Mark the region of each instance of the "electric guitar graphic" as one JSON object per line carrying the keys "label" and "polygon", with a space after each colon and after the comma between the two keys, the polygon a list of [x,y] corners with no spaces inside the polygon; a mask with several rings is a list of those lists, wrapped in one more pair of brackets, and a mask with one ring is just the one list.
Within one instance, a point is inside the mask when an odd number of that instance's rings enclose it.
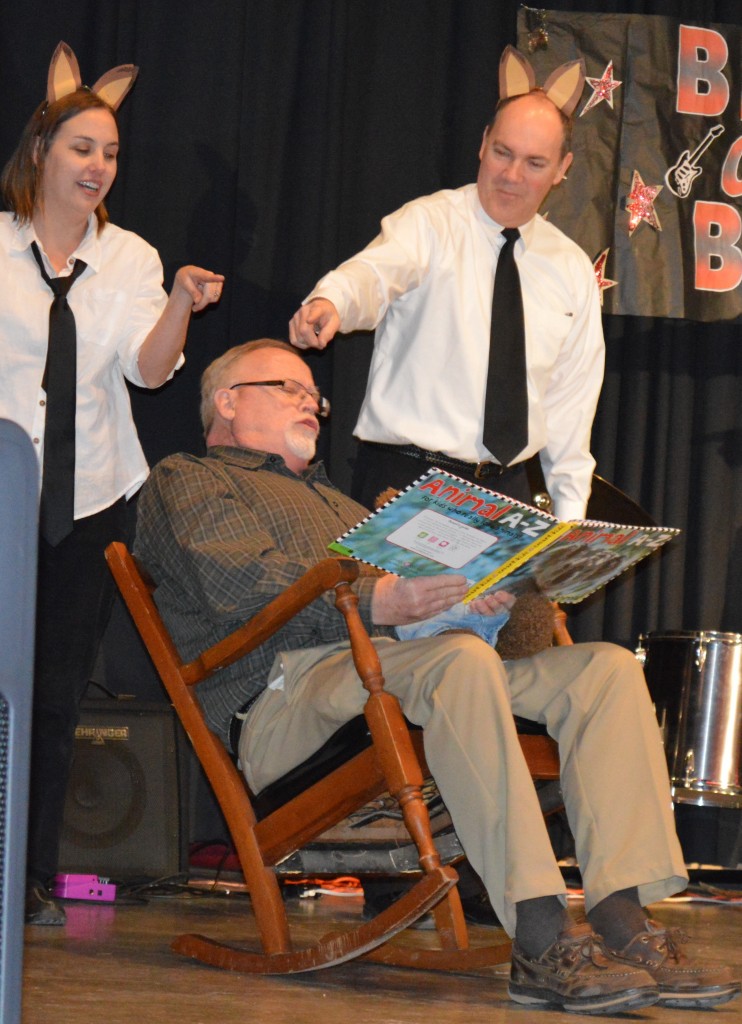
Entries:
{"label": "electric guitar graphic", "polygon": [[682,153],[677,162],[668,169],[665,176],[665,182],[670,191],[679,198],[687,197],[696,178],[702,173],[702,169],[696,161],[704,154],[714,140],[724,132],[724,126],[718,125],[709,130],[706,136],[691,154],[687,149]]}

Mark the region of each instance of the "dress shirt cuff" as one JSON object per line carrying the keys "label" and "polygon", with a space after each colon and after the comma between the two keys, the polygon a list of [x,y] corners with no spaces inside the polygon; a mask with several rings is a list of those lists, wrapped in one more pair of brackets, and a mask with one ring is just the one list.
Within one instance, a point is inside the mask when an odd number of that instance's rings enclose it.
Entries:
{"label": "dress shirt cuff", "polygon": [[364,626],[369,632],[376,628],[372,619],[372,603],[377,581],[372,577],[360,577],[353,585],[353,590],[358,600],[358,613]]}
{"label": "dress shirt cuff", "polygon": [[370,635],[375,636],[385,636],[396,638],[394,627],[379,626],[374,624],[372,618],[372,603],[375,586],[378,578],[371,576],[362,576],[353,585],[353,590],[358,598],[358,610],[363,623]]}
{"label": "dress shirt cuff", "polygon": [[555,504],[554,514],[562,521],[566,521],[581,520],[585,518],[585,507],[584,503],[574,500],[565,499],[561,501],[557,498]]}
{"label": "dress shirt cuff", "polygon": [[337,312],[341,322],[341,330],[345,331],[353,328],[346,328],[345,322],[348,315],[348,304],[342,288],[332,284],[325,279],[321,279],[311,293],[303,300],[302,305],[305,305],[315,299],[322,298],[332,302]]}
{"label": "dress shirt cuff", "polygon": [[[139,387],[146,389],[151,389],[151,386],[144,381],[139,370],[138,357],[138,352],[137,356],[130,368],[125,374],[127,380]],[[175,364],[163,382],[164,383],[172,379],[176,371],[184,365],[186,359],[182,351]],[[161,387],[161,384],[155,387]]]}

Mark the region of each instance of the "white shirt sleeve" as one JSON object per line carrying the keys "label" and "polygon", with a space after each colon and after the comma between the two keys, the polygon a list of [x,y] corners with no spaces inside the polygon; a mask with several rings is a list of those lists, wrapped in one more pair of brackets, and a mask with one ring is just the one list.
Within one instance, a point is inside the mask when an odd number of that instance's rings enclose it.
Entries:
{"label": "white shirt sleeve", "polygon": [[344,332],[375,329],[394,301],[417,287],[424,278],[430,267],[431,241],[429,229],[418,205],[410,203],[381,220],[381,232],[366,248],[323,277],[304,302],[320,297],[330,300],[336,307]]}

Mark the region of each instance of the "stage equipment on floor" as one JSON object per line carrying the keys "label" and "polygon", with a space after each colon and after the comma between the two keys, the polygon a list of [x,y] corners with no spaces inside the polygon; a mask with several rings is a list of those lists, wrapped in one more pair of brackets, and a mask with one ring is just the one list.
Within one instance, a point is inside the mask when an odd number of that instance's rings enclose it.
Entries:
{"label": "stage equipment on floor", "polygon": [[111,699],[83,701],[80,724],[77,729],[71,777],[66,801],[59,871],[65,873],[92,873],[118,881],[151,880],[176,876],[187,868],[187,803],[180,784],[182,759],[176,719],[170,705]]}
{"label": "stage equipment on floor", "polygon": [[675,803],[742,808],[742,779],[740,775],[740,762],[742,754],[742,634],[707,631],[667,631],[650,633],[640,638],[637,654],[643,662],[648,685],[662,730]]}

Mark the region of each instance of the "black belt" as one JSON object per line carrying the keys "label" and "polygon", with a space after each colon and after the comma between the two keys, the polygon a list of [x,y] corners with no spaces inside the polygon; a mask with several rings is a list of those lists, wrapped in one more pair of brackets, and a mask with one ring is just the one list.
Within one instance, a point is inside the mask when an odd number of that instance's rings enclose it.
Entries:
{"label": "black belt", "polygon": [[500,477],[507,473],[525,468],[520,462],[507,467],[492,461],[468,462],[453,458],[443,453],[425,450],[413,445],[398,445],[376,442],[363,441],[363,443],[389,452],[403,455],[430,463],[443,469],[449,469],[455,472],[463,472],[471,474],[477,479],[484,479],[490,477]]}
{"label": "black belt", "polygon": [[258,693],[249,698],[233,715],[228,730],[230,748],[235,757],[239,757],[239,742],[241,731],[248,713],[257,700],[262,696],[265,691],[261,689]]}

